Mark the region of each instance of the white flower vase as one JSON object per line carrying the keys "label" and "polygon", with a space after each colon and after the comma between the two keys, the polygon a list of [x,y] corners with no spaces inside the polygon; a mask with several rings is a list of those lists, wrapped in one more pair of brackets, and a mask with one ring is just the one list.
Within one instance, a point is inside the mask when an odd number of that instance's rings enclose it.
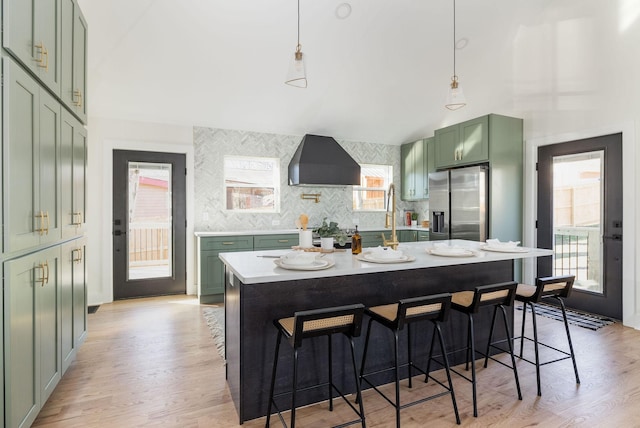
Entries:
{"label": "white flower vase", "polygon": [[411,222],[411,226],[413,227],[417,227],[417,220],[412,220]]}
{"label": "white flower vase", "polygon": [[332,237],[322,237],[320,238],[321,242],[321,250],[324,251],[333,251],[334,247],[334,238]]}

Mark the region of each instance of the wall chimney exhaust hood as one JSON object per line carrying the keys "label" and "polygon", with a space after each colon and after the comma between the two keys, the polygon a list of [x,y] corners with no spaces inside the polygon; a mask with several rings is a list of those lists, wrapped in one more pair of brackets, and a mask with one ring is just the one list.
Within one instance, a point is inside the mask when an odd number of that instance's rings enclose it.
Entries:
{"label": "wall chimney exhaust hood", "polygon": [[300,186],[314,186],[318,187],[360,185],[360,165],[331,137],[307,134],[303,138],[291,160],[288,167],[289,185]]}

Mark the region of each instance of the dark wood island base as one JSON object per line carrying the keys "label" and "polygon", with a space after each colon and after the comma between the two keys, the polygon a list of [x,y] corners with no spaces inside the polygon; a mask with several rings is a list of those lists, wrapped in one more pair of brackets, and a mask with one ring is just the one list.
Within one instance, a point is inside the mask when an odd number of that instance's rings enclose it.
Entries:
{"label": "dark wood island base", "polygon": [[[296,311],[358,303],[370,306],[392,303],[404,298],[473,289],[477,286],[514,280],[514,260],[501,260],[484,262],[394,271],[262,283],[244,284],[227,269],[225,304],[225,336],[228,385],[239,416],[240,423],[266,415],[270,380],[277,332],[272,323],[274,319],[291,316]],[[301,349],[301,363],[298,382],[302,387],[326,381],[326,338],[317,338]],[[391,366],[393,355],[392,342],[381,328],[372,334],[367,362],[370,370]],[[353,377],[348,364],[340,364],[349,358],[347,342],[336,336],[333,343],[334,367],[334,380],[346,392],[354,392]],[[466,317],[453,313],[443,327],[446,342],[451,350],[464,348],[466,339]],[[420,364],[425,361],[432,333],[430,323],[424,323],[424,331],[419,323],[412,331],[413,359]],[[291,390],[292,377],[288,369],[292,363],[291,351],[283,347],[275,392]],[[492,313],[487,308],[476,317],[476,342],[479,350],[485,350]],[[298,404],[303,405],[327,399],[325,389],[299,393]],[[360,362],[365,331],[356,343],[357,358]],[[406,335],[402,335],[401,344],[401,361],[406,361]],[[452,357],[452,364],[464,362],[464,352]],[[389,372],[389,378],[380,378],[380,385],[393,381]],[[498,337],[504,337],[504,331],[498,331]],[[289,408],[283,401],[281,409]]]}

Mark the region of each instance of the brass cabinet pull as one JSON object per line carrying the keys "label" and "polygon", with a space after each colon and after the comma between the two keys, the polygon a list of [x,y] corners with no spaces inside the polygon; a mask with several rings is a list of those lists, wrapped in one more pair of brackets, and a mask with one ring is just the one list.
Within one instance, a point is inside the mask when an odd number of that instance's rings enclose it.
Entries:
{"label": "brass cabinet pull", "polygon": [[236,243],[234,242],[223,242],[222,245],[233,245]]}
{"label": "brass cabinet pull", "polygon": [[42,277],[38,279],[34,280],[37,282],[40,282],[43,288],[46,282],[45,269],[45,265],[41,263],[36,267],[42,270]]}
{"label": "brass cabinet pull", "polygon": [[73,212],[72,215],[72,224],[76,226],[81,226],[83,221],[83,213],[81,212]]}
{"label": "brass cabinet pull", "polygon": [[82,106],[82,92],[78,89],[77,89],[73,91],[73,103],[75,106],[80,107]]}
{"label": "brass cabinet pull", "polygon": [[46,227],[44,232],[47,236],[48,235],[50,226],[50,219],[48,211],[47,210],[44,214],[44,218],[46,221]]}
{"label": "brass cabinet pull", "polygon": [[281,239],[277,241],[280,243],[287,243],[290,241],[287,239]]}
{"label": "brass cabinet pull", "polygon": [[38,228],[34,230],[34,231],[38,232],[41,236],[43,235],[45,231],[44,224],[44,215],[43,211],[39,211],[35,216],[38,220]]}
{"label": "brass cabinet pull", "polygon": [[44,279],[46,284],[48,284],[49,280],[49,267],[48,260],[47,260],[44,265],[46,269],[46,275]]}
{"label": "brass cabinet pull", "polygon": [[38,67],[44,68],[48,73],[48,64],[49,62],[48,51],[42,42],[39,43],[34,46],[37,50],[38,48],[39,57],[37,58],[36,59]]}
{"label": "brass cabinet pull", "polygon": [[[83,253],[81,248],[76,249],[72,250],[72,261],[79,264],[82,262],[83,254]],[[77,253],[77,258],[76,256]]]}

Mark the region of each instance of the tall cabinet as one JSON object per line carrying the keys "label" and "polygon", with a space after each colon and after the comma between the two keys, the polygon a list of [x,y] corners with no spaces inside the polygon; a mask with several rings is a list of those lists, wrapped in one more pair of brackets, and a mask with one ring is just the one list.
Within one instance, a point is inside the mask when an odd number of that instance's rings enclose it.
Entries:
{"label": "tall cabinet", "polygon": [[86,207],[87,136],[86,127],[86,70],[87,26],[76,0],[2,0],[1,105],[1,157],[2,195],[0,205],[3,226],[0,238],[2,265],[2,351],[0,355],[0,422],[7,428],[30,426],[70,365],[87,334],[87,288],[85,224],[87,216]]}

